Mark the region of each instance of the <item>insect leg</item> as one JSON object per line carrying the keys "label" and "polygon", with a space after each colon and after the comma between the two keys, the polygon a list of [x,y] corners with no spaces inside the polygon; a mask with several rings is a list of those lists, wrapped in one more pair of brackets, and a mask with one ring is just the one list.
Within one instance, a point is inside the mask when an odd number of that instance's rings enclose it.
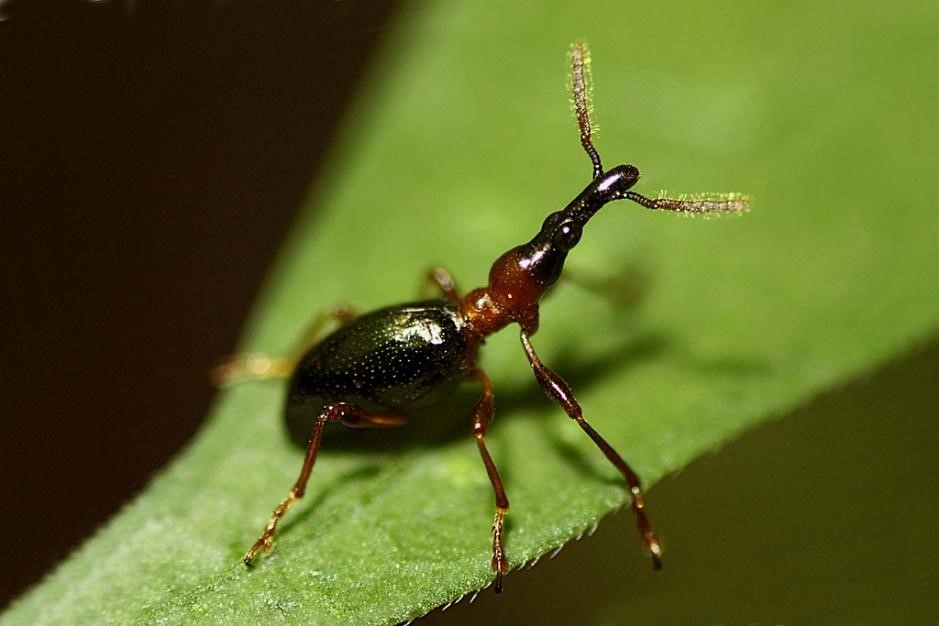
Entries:
{"label": "insect leg", "polygon": [[334,320],[341,326],[355,319],[355,315],[348,307],[337,307],[337,308],[321,312],[314,316],[294,348],[287,357],[276,357],[261,353],[249,353],[237,354],[226,357],[210,371],[210,379],[216,387],[226,387],[245,382],[288,377],[292,372],[297,361],[311,348],[315,345],[321,336],[327,322]]}
{"label": "insect leg", "polygon": [[460,298],[459,292],[451,276],[447,270],[441,267],[435,267],[428,271],[421,286],[428,285],[434,287],[447,299],[455,302],[459,302]]}
{"label": "insect leg", "polygon": [[357,317],[356,313],[346,306],[340,306],[328,310],[319,312],[309,323],[288,358],[294,362],[298,361],[304,354],[317,344],[327,323],[334,320],[339,326],[345,326]]}
{"label": "insect leg", "polygon": [[493,524],[493,555],[491,563],[492,568],[496,575],[494,589],[496,593],[501,593],[503,575],[509,571],[508,562],[505,555],[503,539],[504,527],[504,518],[509,509],[509,502],[500,476],[485,443],[485,437],[488,426],[494,415],[493,391],[490,379],[482,370],[477,368],[472,374],[482,383],[482,394],[474,408],[473,432],[484,464],[495,493],[495,516]]}
{"label": "insect leg", "polygon": [[624,477],[628,485],[632,497],[631,506],[635,514],[643,548],[650,554],[655,569],[659,569],[661,565],[662,548],[645,512],[645,504],[638,476],[619,454],[583,417],[582,410],[568,384],[558,375],[544,366],[532,347],[527,333],[523,331],[521,335],[521,341],[536,378],[545,393],[562,407],[565,411],[584,431]]}
{"label": "insect leg", "polygon": [[303,497],[320,447],[325,426],[332,422],[341,422],[352,427],[384,427],[397,426],[404,423],[404,419],[399,417],[371,415],[357,406],[346,403],[338,403],[326,406],[323,411],[314,421],[300,474],[287,496],[273,511],[260,536],[243,557],[245,565],[251,566],[260,551],[270,551],[277,524],[295,502]]}

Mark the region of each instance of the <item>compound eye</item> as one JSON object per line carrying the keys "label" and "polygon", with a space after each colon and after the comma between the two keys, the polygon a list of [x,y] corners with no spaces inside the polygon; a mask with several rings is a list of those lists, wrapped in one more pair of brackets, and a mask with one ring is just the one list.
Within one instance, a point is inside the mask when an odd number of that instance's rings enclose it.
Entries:
{"label": "compound eye", "polygon": [[553,212],[546,217],[543,223],[541,228],[542,232],[550,232],[554,227],[560,219],[562,214],[561,212]]}
{"label": "compound eye", "polygon": [[553,238],[554,244],[564,251],[569,250],[576,246],[580,239],[582,234],[582,230],[580,225],[574,222],[565,222],[560,225],[555,232]]}

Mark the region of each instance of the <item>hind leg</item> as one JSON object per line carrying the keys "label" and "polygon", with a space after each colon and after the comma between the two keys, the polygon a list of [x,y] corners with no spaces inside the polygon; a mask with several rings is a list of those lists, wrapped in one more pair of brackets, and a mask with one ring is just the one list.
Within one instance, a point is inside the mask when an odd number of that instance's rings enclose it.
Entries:
{"label": "hind leg", "polygon": [[298,360],[319,341],[327,323],[334,320],[341,326],[350,323],[356,316],[348,307],[338,307],[337,308],[321,312],[312,319],[294,349],[288,356],[276,357],[261,353],[247,353],[231,355],[225,358],[210,371],[210,379],[216,387],[226,387],[250,381],[285,378],[291,374]]}

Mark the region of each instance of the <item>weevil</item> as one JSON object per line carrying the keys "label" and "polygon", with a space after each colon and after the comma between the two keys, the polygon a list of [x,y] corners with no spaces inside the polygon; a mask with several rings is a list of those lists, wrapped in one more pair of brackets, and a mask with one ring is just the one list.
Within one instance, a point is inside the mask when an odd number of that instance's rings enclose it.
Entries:
{"label": "weevil", "polygon": [[[475,380],[482,390],[472,412],[472,432],[494,493],[491,566],[495,591],[500,593],[509,565],[504,546],[504,520],[510,504],[499,472],[485,442],[494,414],[494,391],[489,377],[477,364],[479,350],[486,337],[512,324],[519,325],[521,345],[540,388],[578,425],[622,475],[628,491],[641,542],[655,569],[661,568],[662,546],[648,518],[639,477],[621,455],[589,424],[568,383],[541,361],[531,341],[539,326],[539,301],[560,278],[568,253],[578,244],[586,224],[605,204],[628,199],[648,209],[705,214],[741,212],[749,206],[748,196],[732,193],[673,198],[644,196],[631,190],[641,177],[638,169],[629,163],[604,169],[592,139],[593,131],[589,114],[590,60],[586,44],[579,42],[570,47],[572,106],[579,127],[581,144],[592,164],[592,180],[564,209],[550,213],[532,239],[501,254],[491,266],[487,284],[463,295],[445,269],[434,269],[427,277],[439,290],[440,298],[395,305],[358,316],[343,308],[319,316],[308,330],[295,356],[281,359],[255,354],[230,356],[213,373],[220,384],[275,377],[289,377],[285,416],[289,430],[309,436],[301,472],[286,498],[275,508],[257,540],[244,555],[244,564],[252,566],[261,552],[270,551],[279,520],[304,494],[328,424],[338,423],[355,428],[384,428],[402,425],[412,411],[432,404],[453,392],[462,383]],[[340,326],[319,341],[323,324],[332,317]]]}

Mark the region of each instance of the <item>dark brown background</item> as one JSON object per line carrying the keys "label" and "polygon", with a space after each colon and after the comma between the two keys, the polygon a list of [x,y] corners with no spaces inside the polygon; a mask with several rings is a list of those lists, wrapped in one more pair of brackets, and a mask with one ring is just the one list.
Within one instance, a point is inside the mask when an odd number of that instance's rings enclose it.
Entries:
{"label": "dark brown background", "polygon": [[0,439],[0,543],[4,565],[0,570],[0,606],[65,555],[144,484],[197,429],[213,393],[205,374],[214,360],[233,349],[244,317],[333,136],[346,104],[390,24],[393,3],[323,2],[189,3],[136,3],[133,13],[113,2],[6,2],[0,30],[0,402],[4,435]]}

